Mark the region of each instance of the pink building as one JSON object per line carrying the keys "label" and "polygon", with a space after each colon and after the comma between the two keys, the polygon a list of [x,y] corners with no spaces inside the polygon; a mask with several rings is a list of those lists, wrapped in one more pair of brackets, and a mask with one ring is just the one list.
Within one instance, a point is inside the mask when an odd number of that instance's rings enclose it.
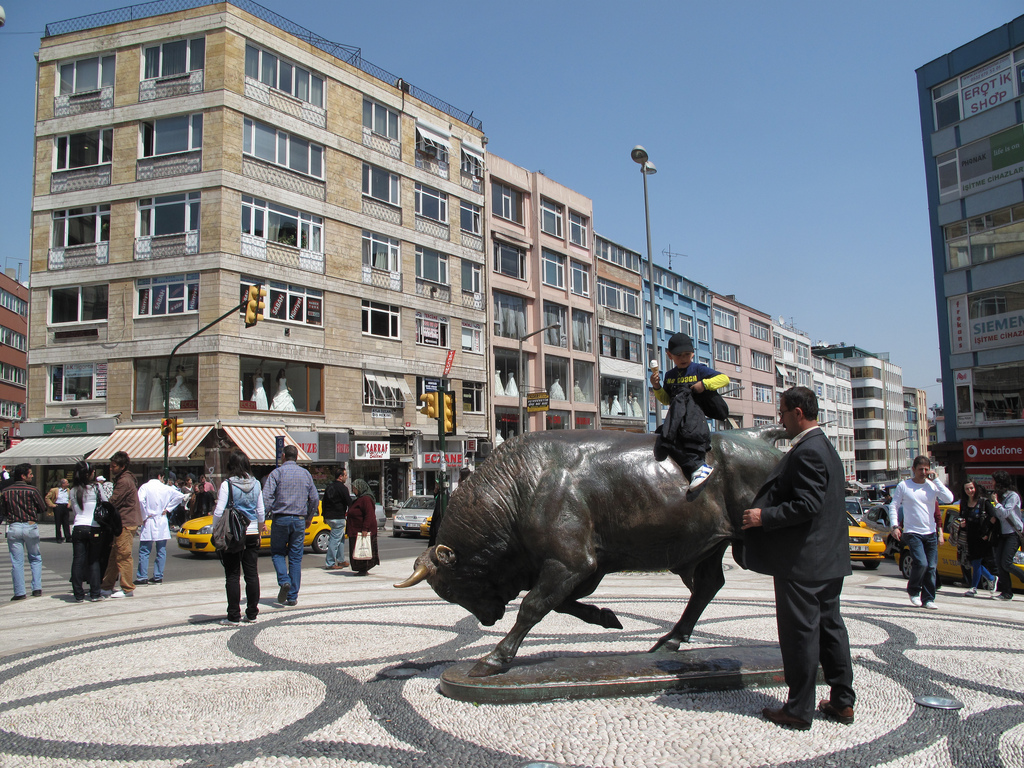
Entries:
{"label": "pink building", "polygon": [[775,377],[771,322],[770,315],[737,302],[734,295],[724,296],[711,292],[714,349],[712,367],[730,377],[732,384],[722,393],[729,405],[731,419],[735,427],[744,428],[770,423],[778,420],[774,399]]}

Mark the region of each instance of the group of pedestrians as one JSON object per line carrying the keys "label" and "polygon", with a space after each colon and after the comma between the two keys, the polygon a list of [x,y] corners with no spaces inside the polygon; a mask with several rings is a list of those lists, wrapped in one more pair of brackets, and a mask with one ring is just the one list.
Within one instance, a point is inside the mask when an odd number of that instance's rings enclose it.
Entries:
{"label": "group of pedestrians", "polygon": [[965,596],[976,596],[980,581],[984,577],[990,585],[993,597],[1004,600],[1013,600],[1012,573],[1024,582],[1024,567],[1014,561],[1017,550],[1024,546],[1024,524],[1021,513],[1021,501],[1009,474],[1003,470],[992,474],[995,492],[991,498],[970,481],[964,483],[964,494],[957,523],[959,536],[958,549],[963,552],[962,562],[968,562],[971,570],[971,585]]}

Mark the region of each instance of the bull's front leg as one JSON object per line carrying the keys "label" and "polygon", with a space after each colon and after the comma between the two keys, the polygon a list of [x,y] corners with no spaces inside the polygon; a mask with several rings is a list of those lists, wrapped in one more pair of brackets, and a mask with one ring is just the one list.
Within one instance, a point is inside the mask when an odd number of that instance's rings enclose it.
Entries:
{"label": "bull's front leg", "polygon": [[725,583],[725,579],[722,566],[722,558],[729,542],[723,542],[707,557],[695,566],[692,583],[686,582],[691,590],[691,596],[680,619],[670,632],[662,637],[649,651],[654,652],[663,646],[675,652],[683,642],[688,642],[694,627],[704,610]]}
{"label": "bull's front leg", "polygon": [[515,656],[525,636],[544,616],[563,603],[581,581],[591,573],[579,573],[560,561],[547,560],[542,568],[536,583],[522,601],[514,626],[492,651],[478,661],[469,672],[469,677],[483,677],[500,672]]}

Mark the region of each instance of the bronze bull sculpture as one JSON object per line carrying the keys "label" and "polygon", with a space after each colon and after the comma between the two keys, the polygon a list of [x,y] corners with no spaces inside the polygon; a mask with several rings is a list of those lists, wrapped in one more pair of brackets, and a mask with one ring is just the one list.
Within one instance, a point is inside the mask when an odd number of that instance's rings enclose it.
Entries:
{"label": "bronze bull sculpture", "polygon": [[685,477],[673,460],[657,461],[653,454],[654,436],[608,431],[556,431],[533,433],[510,440],[457,489],[437,532],[436,543],[417,558],[413,576],[395,587],[406,587],[426,580],[440,597],[465,608],[487,627],[502,618],[507,604],[526,590],[512,630],[472,668],[471,676],[484,676],[498,672],[513,659],[528,631],[553,609],[606,628],[622,628],[613,611],[579,602],[595,590],[605,574],[622,571],[670,571],[680,576],[692,593],[679,621],[651,650],[664,646],[674,650],[689,639],[698,618],[725,582],[721,559],[730,542],[741,563],[741,515],[782,455],[772,442],[783,433],[776,426],[714,434],[709,457],[716,469],[699,493],[690,495]]}

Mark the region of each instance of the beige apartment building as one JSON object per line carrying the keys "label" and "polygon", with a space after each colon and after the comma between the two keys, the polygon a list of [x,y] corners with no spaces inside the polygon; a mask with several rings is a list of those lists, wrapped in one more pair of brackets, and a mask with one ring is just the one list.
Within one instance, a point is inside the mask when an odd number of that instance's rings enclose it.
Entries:
{"label": "beige apartment building", "polygon": [[[489,284],[492,311],[493,403],[495,442],[527,431],[599,427],[592,215],[591,200],[537,172],[531,172],[491,153],[487,155],[487,174],[490,199],[488,234],[492,256]],[[547,400],[548,410],[528,411],[530,395]]]}
{"label": "beige apartment building", "polygon": [[[334,44],[256,4],[238,0],[153,16],[155,3],[138,7],[133,21],[114,11],[49,25],[39,50],[32,230],[29,419],[89,436],[95,460],[123,448],[141,465],[162,463],[163,444],[158,427],[165,406],[185,423],[185,438],[170,450],[172,467],[218,473],[226,450],[240,446],[257,465],[273,464],[276,437],[301,445],[320,481],[334,464],[348,460],[352,478],[368,478],[381,501],[423,491],[439,464],[436,424],[417,412],[418,395],[445,385],[457,395],[458,432],[446,445],[451,473],[470,462],[488,434],[483,158],[485,141],[480,121],[362,59],[358,49]],[[269,289],[262,321],[250,329],[233,309],[255,282]],[[183,346],[172,360],[170,381],[163,380],[174,345],[225,313],[229,316]],[[550,246],[589,264],[589,251],[567,242]]]}

